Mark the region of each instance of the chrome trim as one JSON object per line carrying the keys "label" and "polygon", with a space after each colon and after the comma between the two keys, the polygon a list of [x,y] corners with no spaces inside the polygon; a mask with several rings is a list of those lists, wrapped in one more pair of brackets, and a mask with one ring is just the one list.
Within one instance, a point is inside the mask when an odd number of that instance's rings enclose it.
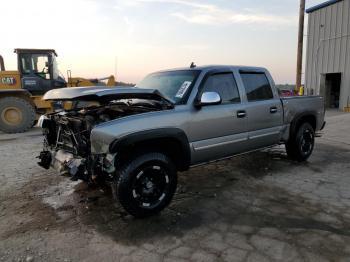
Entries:
{"label": "chrome trim", "polygon": [[245,152],[234,154],[226,157],[220,158],[214,160],[208,161],[193,165],[190,166],[190,168],[198,167],[204,165],[208,164],[225,160],[230,159],[234,157],[244,155],[255,152],[270,148],[272,148],[280,144],[274,144],[270,146],[263,147],[256,149]]}
{"label": "chrome trim", "polygon": [[263,137],[272,135],[276,135],[280,133],[280,131],[273,131],[275,132],[271,132],[258,135],[253,136],[249,136],[249,139],[254,139]]}
{"label": "chrome trim", "polygon": [[217,92],[204,92],[201,97],[200,104],[203,106],[207,105],[211,105],[220,104],[222,100],[220,96]]}
{"label": "chrome trim", "polygon": [[228,141],[218,143],[205,146],[198,147],[196,148],[193,144],[193,148],[195,151],[199,151],[209,149],[214,147],[226,145],[235,143],[239,142],[246,141],[249,139],[247,138],[241,138],[239,139]]}

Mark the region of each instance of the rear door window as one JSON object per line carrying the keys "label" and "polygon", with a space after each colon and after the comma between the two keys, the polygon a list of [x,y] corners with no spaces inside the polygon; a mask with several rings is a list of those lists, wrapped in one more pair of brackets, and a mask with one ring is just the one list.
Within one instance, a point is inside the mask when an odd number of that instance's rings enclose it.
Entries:
{"label": "rear door window", "polygon": [[251,102],[255,101],[268,100],[273,99],[273,94],[271,86],[265,74],[263,73],[250,73],[242,72],[240,73],[246,92],[248,101]]}

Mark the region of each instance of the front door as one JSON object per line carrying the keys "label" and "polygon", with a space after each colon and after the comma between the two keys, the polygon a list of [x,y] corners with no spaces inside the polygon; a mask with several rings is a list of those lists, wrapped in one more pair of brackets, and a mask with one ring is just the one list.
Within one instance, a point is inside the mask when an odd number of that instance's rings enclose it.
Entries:
{"label": "front door", "polygon": [[215,159],[223,158],[239,152],[243,150],[248,137],[247,128],[247,121],[244,113],[244,109],[237,85],[232,72],[223,72],[221,73],[215,73],[208,76],[200,89],[198,97],[205,92],[217,92],[220,96],[222,100],[221,104],[204,106],[199,109],[195,109],[189,128],[189,138],[192,148],[192,164],[200,163]]}

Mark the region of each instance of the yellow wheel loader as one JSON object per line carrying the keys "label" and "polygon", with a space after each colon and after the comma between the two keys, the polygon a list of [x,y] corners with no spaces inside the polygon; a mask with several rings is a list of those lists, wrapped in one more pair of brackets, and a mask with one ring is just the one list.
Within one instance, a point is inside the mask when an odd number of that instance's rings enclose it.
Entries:
{"label": "yellow wheel loader", "polygon": [[[14,51],[17,55],[18,71],[6,71],[3,58],[0,55],[0,131],[7,133],[16,133],[25,132],[33,126],[38,115],[46,113],[54,110],[55,105],[50,102],[44,101],[41,99],[44,94],[51,89],[67,87],[96,86],[100,85],[115,86],[115,81],[114,76],[98,79],[86,79],[78,77],[72,77],[69,70],[67,82],[60,74],[58,69],[56,59],[57,55],[54,49],[15,49]],[[103,82],[104,80],[108,83]]]}

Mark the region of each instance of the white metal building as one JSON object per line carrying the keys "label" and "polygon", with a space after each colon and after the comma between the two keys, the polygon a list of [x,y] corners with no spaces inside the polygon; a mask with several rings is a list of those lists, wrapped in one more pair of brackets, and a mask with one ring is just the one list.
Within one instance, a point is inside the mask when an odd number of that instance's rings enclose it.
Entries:
{"label": "white metal building", "polygon": [[308,35],[306,61],[305,87],[308,94],[319,94],[325,97],[326,108],[338,108],[343,110],[346,106],[350,106],[350,12],[350,0],[332,0],[311,8],[306,11],[309,15],[308,20]]}

